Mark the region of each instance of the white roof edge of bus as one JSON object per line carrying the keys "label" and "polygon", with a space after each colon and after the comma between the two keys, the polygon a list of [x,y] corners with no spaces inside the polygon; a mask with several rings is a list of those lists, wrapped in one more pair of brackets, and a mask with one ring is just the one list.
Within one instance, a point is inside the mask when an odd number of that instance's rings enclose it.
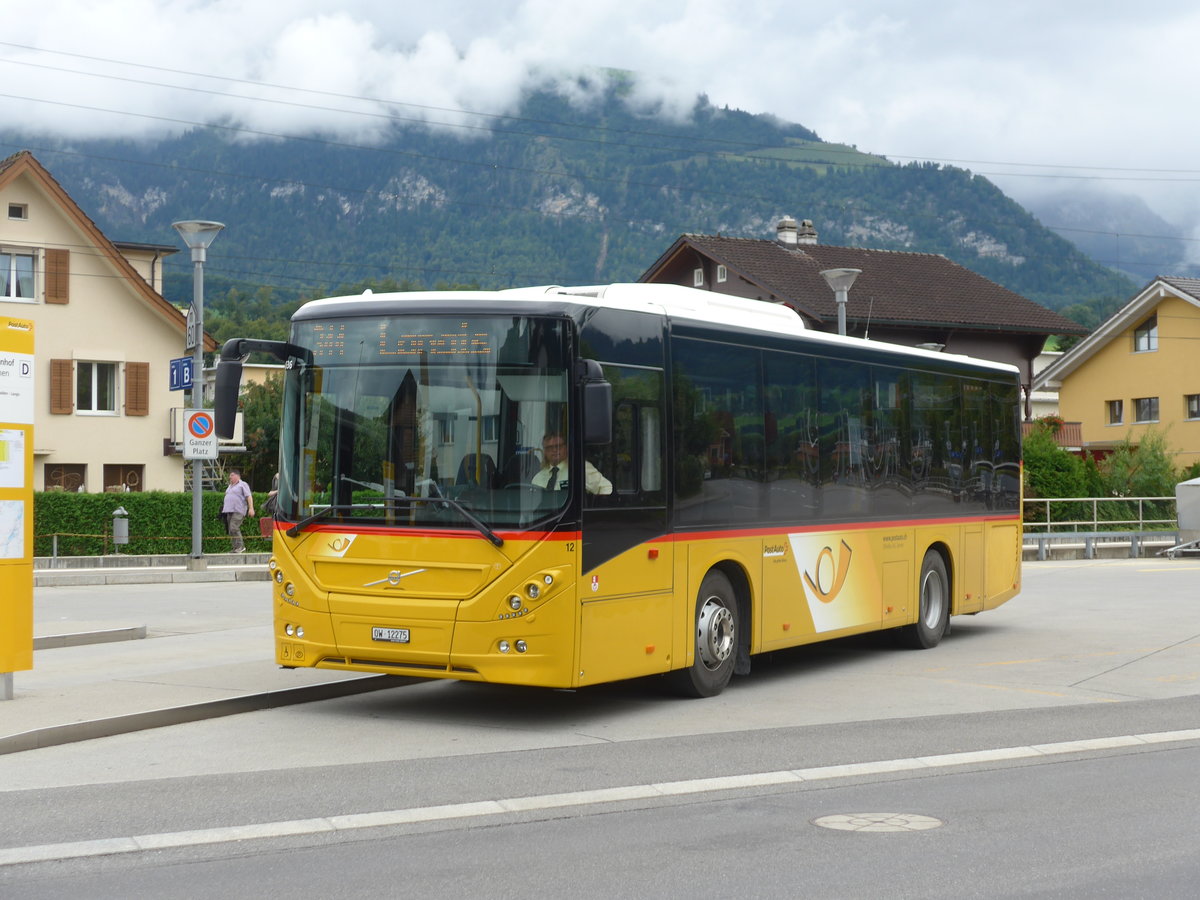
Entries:
{"label": "white roof edge of bus", "polygon": [[839,335],[808,328],[798,313],[783,304],[744,298],[672,284],[615,283],[610,285],[570,286],[553,285],[500,291],[502,295],[514,297],[543,298],[547,295],[603,300],[605,307],[635,310],[650,309],[678,318],[743,327],[749,326],[776,333],[802,334],[809,339],[846,346],[875,346],[920,358],[958,360],[1018,374],[1019,368],[1012,364],[912,346]]}
{"label": "white roof edge of bus", "polygon": [[802,335],[811,340],[846,346],[875,346],[914,357],[941,360],[959,360],[1005,372],[1020,373],[1018,367],[1012,364],[918,347],[815,331],[805,326],[802,318],[792,309],[782,304],[744,298],[672,284],[616,283],[605,285],[577,286],[548,285],[490,291],[442,291],[371,293],[321,299],[305,303],[306,307],[319,307],[327,303],[368,298],[383,301],[404,298],[416,300],[445,300],[449,292],[467,299],[539,300],[551,296],[597,306],[601,300],[604,307],[649,312],[672,317],[714,324],[757,328],[766,332]]}

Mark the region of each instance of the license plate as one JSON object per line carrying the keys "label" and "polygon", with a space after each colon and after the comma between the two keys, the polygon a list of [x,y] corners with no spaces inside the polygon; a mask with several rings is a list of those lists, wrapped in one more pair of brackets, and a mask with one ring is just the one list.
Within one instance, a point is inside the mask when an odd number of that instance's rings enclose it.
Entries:
{"label": "license plate", "polygon": [[410,640],[410,633],[409,629],[403,628],[372,627],[372,640],[377,641],[399,643],[408,643]]}

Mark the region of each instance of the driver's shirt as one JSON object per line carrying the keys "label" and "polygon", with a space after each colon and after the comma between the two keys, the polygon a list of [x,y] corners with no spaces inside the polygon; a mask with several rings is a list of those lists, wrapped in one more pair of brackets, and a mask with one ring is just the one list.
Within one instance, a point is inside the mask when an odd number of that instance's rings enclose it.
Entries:
{"label": "driver's shirt", "polygon": [[[549,490],[566,490],[569,485],[569,471],[564,461],[561,465],[544,467],[532,478],[532,483],[536,486],[545,488]],[[585,481],[586,489],[589,494],[604,495],[612,494],[612,483],[600,473],[590,462],[585,462]]]}

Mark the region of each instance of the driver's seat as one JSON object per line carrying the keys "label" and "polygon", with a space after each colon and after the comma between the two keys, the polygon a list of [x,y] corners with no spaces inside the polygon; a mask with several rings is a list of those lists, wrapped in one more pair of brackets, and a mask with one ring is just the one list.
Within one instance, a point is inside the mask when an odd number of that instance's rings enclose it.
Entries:
{"label": "driver's seat", "polygon": [[503,474],[503,480],[505,484],[531,484],[533,477],[541,470],[541,460],[533,450],[517,452],[506,463]]}
{"label": "driver's seat", "polygon": [[476,485],[490,489],[496,486],[497,467],[490,454],[466,454],[460,464],[455,481],[455,485]]}

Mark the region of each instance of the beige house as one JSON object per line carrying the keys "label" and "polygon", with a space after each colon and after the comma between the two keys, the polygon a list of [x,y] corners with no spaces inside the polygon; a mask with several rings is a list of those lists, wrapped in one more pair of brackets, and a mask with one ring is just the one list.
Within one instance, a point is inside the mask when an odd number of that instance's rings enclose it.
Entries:
{"label": "beige house", "polygon": [[[32,320],[35,330],[34,486],[36,490],[183,490],[184,460],[172,451],[172,408],[185,406],[185,391],[170,391],[170,359],[184,357],[186,316],[161,296],[162,259],[178,249],[162,245],[115,243],[106,237],[32,154],[23,150],[0,163],[0,315]],[[205,349],[216,350],[215,341],[205,334]]]}
{"label": "beige house", "polygon": [[1164,434],[1169,447],[1176,451],[1175,463],[1182,468],[1200,460],[1200,279],[1159,276],[1075,347],[1038,374],[1034,383],[1035,392],[1043,387],[1059,390],[1059,411],[1064,419],[1081,422],[1083,449],[1102,454],[1127,438],[1135,445],[1151,427]]}

